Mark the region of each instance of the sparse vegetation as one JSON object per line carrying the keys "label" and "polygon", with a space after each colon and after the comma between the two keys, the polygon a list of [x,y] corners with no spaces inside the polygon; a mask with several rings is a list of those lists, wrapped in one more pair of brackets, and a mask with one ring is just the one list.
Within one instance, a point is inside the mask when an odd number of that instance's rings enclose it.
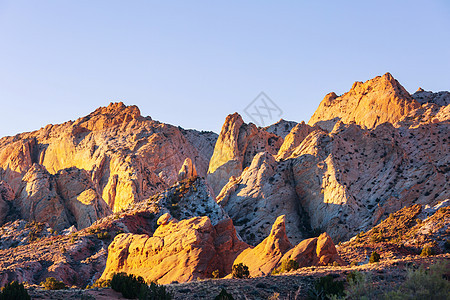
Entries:
{"label": "sparse vegetation", "polygon": [[250,276],[248,267],[244,264],[242,263],[238,263],[240,264],[233,265],[232,270],[232,277],[241,279],[244,278],[249,278],[249,276]]}
{"label": "sparse vegetation", "polygon": [[146,287],[146,284],[143,278],[139,276],[137,277],[131,274],[121,273],[117,273],[112,276],[111,282],[111,288],[116,291],[122,293],[123,297],[129,299],[133,299],[138,297],[141,292],[141,288],[142,286]]}
{"label": "sparse vegetation", "polygon": [[104,288],[111,287],[111,281],[109,280],[105,280],[97,279],[93,285],[89,285],[85,288],[87,289],[96,288]]}
{"label": "sparse vegetation", "polygon": [[432,249],[429,245],[425,245],[427,246],[424,246],[421,252],[420,256],[429,256],[433,255],[433,253]]}
{"label": "sparse vegetation", "polygon": [[27,291],[22,283],[18,283],[17,281],[13,281],[13,282],[7,284],[1,289],[0,294],[0,300],[27,300],[31,299]]}
{"label": "sparse vegetation", "polygon": [[229,293],[228,293],[223,287],[221,291],[214,299],[215,300],[234,300],[233,296]]}
{"label": "sparse vegetation", "polygon": [[376,251],[372,252],[372,253],[369,259],[369,263],[375,263],[380,261],[380,254],[379,254]]}
{"label": "sparse vegetation", "polygon": [[107,232],[105,231],[103,231],[97,234],[97,238],[103,240],[107,240],[111,239],[111,235]]}
{"label": "sparse vegetation", "polygon": [[296,270],[299,268],[299,264],[295,259],[294,261],[293,259],[283,260],[279,268],[275,269],[273,272],[273,274],[288,272],[292,270]]}
{"label": "sparse vegetation", "polygon": [[335,281],[332,275],[327,275],[319,278],[314,282],[314,286],[308,291],[308,299],[313,300],[325,300],[330,299],[334,297],[340,297],[344,296],[344,281]]}
{"label": "sparse vegetation", "polygon": [[385,294],[385,300],[422,299],[427,300],[450,299],[450,282],[443,276],[448,272],[449,262],[441,262],[430,266],[429,271],[422,266],[416,270],[412,268],[408,269],[406,281],[397,289]]}
{"label": "sparse vegetation", "polygon": [[214,270],[212,273],[212,278],[217,279],[218,279],[220,275],[219,270]]}
{"label": "sparse vegetation", "polygon": [[47,290],[57,290],[66,289],[66,285],[61,281],[56,280],[54,277],[47,277],[45,282],[42,282],[41,285]]}
{"label": "sparse vegetation", "polygon": [[151,281],[150,286],[142,285],[140,289],[139,298],[141,300],[169,300],[173,298],[172,294],[166,291],[166,290],[165,286],[156,284],[156,283]]}

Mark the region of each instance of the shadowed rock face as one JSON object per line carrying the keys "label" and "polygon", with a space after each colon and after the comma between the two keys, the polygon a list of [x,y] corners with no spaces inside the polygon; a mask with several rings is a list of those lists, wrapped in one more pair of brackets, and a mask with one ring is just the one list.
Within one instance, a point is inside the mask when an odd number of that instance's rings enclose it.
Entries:
{"label": "shadowed rock face", "polygon": [[[139,202],[168,187],[178,180],[178,173],[187,158],[191,161],[200,176],[206,176],[209,160],[212,154],[217,135],[211,132],[200,132],[193,130],[185,130],[142,117],[137,106],[126,106],[122,103],[112,103],[107,107],[102,107],[85,117],[58,125],[49,125],[37,131],[0,139],[0,179],[8,183],[11,187],[17,199],[13,201],[20,211],[24,213],[23,218],[32,217],[22,205],[26,203],[21,200],[27,198],[22,180],[35,163],[39,169],[49,171],[47,175],[40,175],[36,178],[31,175],[24,182],[47,180],[49,187],[49,196],[54,189],[52,176],[65,169],[74,168],[87,171],[79,178],[74,173],[71,183],[79,179],[83,186],[84,176],[91,177],[91,188],[97,195],[84,193],[82,197],[90,198],[100,196],[109,206],[112,211],[119,211],[134,202]],[[65,223],[67,219],[71,222],[71,216],[64,216],[63,210],[56,203],[67,204],[55,199],[54,217]],[[33,186],[34,194],[41,187],[45,189],[45,184]],[[59,193],[67,193],[64,185],[59,185]],[[5,211],[3,201],[0,204],[1,211]],[[90,202],[84,198],[83,202]],[[47,214],[43,209],[42,214]]]}
{"label": "shadowed rock face", "polygon": [[65,169],[60,171],[54,175],[49,174],[42,165],[34,164],[23,177],[23,183],[20,188],[21,192],[17,197],[14,203],[24,219],[35,221],[46,222],[57,230],[61,230],[75,224],[78,230],[89,226],[97,220],[110,214],[110,209],[97,192],[88,172],[75,168]]}
{"label": "shadowed rock face", "polygon": [[289,150],[287,159],[277,161],[266,154],[258,154],[252,165],[237,178],[231,178],[218,197],[218,201],[236,223],[238,230],[246,242],[253,243],[252,237],[256,237],[257,242],[261,241],[261,230],[267,234],[268,230],[259,220],[263,220],[272,223],[274,219],[272,212],[286,215],[287,223],[287,235],[296,242],[308,236],[307,227],[301,227],[298,221],[307,219],[312,229],[325,230],[334,240],[341,241],[349,238],[362,230],[366,230],[377,224],[389,214],[409,205],[416,204],[434,204],[449,198],[448,187],[448,167],[450,163],[450,156],[447,150],[450,140],[450,125],[448,121],[405,127],[401,126],[397,128],[388,123],[382,124],[371,130],[363,129],[357,125],[338,122],[330,133],[320,130],[314,130],[297,145],[295,141]]}
{"label": "shadowed rock face", "polygon": [[[368,128],[372,128],[385,122],[395,123],[412,110],[421,106],[393,77],[387,72],[385,75],[376,77],[363,83],[361,82],[355,82],[350,91],[339,97],[334,93],[328,94],[321,103],[308,123],[311,127],[315,124],[321,126],[320,122],[334,119],[337,122],[337,118],[345,123],[355,122],[357,124]],[[329,131],[331,126],[327,125],[323,128]]]}
{"label": "shadowed rock face", "polygon": [[121,272],[136,274],[143,277],[147,282],[156,281],[161,284],[166,284],[174,281],[183,282],[210,277],[213,270],[218,270],[222,276],[231,272],[232,263],[237,254],[249,246],[237,238],[231,219],[223,220],[214,227],[208,217],[197,217],[181,221],[169,218],[164,214],[158,221],[160,225],[152,236],[142,235],[122,234],[116,237],[110,246],[106,268],[101,278],[110,278],[114,273]]}
{"label": "shadowed rock face", "polygon": [[217,196],[221,190],[231,176],[239,176],[244,168],[249,166],[254,156],[259,152],[266,151],[272,154],[276,154],[283,141],[281,137],[256,127],[254,124],[245,124],[239,114],[235,113],[227,116],[216,144],[209,164],[207,180]]}

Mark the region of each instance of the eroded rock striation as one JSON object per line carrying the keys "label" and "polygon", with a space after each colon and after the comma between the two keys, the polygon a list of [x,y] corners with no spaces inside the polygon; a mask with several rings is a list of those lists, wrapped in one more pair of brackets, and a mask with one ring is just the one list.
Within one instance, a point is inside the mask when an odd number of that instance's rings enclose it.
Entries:
{"label": "eroded rock striation", "polygon": [[244,169],[250,165],[253,158],[258,152],[265,151],[275,155],[283,142],[283,138],[258,127],[251,123],[246,125],[239,114],[235,113],[227,116],[216,144],[209,165],[207,179],[215,194],[218,195],[223,187],[231,176],[239,176]]}
{"label": "eroded rock striation", "polygon": [[[200,176],[206,176],[209,160],[212,154],[217,134],[183,129],[155,121],[148,117],[142,117],[137,106],[126,106],[122,103],[112,103],[108,106],[99,108],[85,117],[58,125],[49,125],[37,131],[0,139],[0,179],[8,183],[11,187],[17,199],[13,201],[23,214],[27,210],[21,206],[24,202],[20,200],[26,198],[23,189],[23,182],[28,182],[34,178],[30,173],[24,180],[26,173],[33,169],[44,168],[49,174],[44,176],[48,177],[49,185],[52,181],[52,176],[65,169],[74,168],[85,170],[92,181],[92,187],[108,205],[112,211],[119,211],[132,203],[141,201],[167,188],[178,180],[178,174],[186,159],[189,158]],[[60,219],[64,223],[68,217],[57,213],[61,210],[55,202],[55,211],[41,212]],[[60,194],[71,194],[69,190],[64,191],[65,185],[59,185]],[[85,193],[82,197],[92,197],[90,196]],[[22,218],[29,218],[26,213]],[[32,167],[37,164],[41,167]],[[85,181],[82,175],[80,180]],[[75,176],[72,181],[79,177]]]}

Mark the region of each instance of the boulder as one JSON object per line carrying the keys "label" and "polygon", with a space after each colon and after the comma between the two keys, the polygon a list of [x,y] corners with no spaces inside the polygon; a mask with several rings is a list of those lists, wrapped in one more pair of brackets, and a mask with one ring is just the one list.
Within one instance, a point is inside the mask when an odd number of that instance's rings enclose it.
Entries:
{"label": "boulder", "polygon": [[105,271],[100,278],[105,279],[110,278],[114,273],[121,272],[142,276],[147,282],[154,281],[163,284],[174,282],[183,282],[211,277],[212,272],[216,270],[223,276],[231,272],[232,263],[237,255],[249,245],[239,240],[230,219],[223,220],[214,227],[208,217],[197,217],[180,221],[173,219],[167,222],[167,214],[158,220],[161,225],[157,229],[152,236],[131,234],[121,234],[115,237],[108,249],[108,257]]}

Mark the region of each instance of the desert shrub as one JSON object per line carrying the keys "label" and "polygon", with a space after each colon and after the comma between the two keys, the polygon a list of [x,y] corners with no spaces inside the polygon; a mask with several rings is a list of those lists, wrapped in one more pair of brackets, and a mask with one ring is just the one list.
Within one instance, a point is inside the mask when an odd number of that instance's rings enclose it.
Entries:
{"label": "desert shrub", "polygon": [[299,264],[296,260],[290,259],[288,260],[286,260],[281,263],[281,268],[286,271],[297,270],[299,268]]}
{"label": "desert shrub", "polygon": [[279,268],[276,269],[271,273],[275,274],[287,272],[292,270],[296,270],[299,268],[299,264],[296,260],[290,259],[286,259],[288,260],[283,260]]}
{"label": "desert shrub", "polygon": [[375,263],[380,261],[380,255],[375,251],[373,252],[372,253],[369,259],[369,263]]}
{"label": "desert shrub", "polygon": [[131,274],[129,275],[125,273],[117,273],[112,276],[111,282],[111,288],[116,291],[122,293],[123,297],[129,299],[133,299],[138,297],[141,292],[141,288],[142,286],[146,287],[146,284],[143,278],[139,276],[137,277]]}
{"label": "desert shrub", "polygon": [[234,299],[232,295],[229,293],[223,288],[222,288],[221,292],[213,299],[216,300],[232,300]]}
{"label": "desert shrub", "polygon": [[107,240],[111,238],[111,235],[107,232],[101,232],[97,234],[97,238],[103,240]]}
{"label": "desert shrub", "polygon": [[433,255],[433,252],[431,247],[427,245],[428,246],[424,246],[421,252],[420,256],[429,256]]}
{"label": "desert shrub", "polygon": [[329,299],[333,297],[340,297],[344,296],[344,281],[335,281],[332,275],[328,275],[323,277],[318,278],[314,283],[313,287],[308,291],[308,299],[312,299],[325,300]]}
{"label": "desert shrub", "polygon": [[97,279],[93,285],[89,285],[85,288],[87,289],[96,288],[104,288],[111,287],[111,282],[112,281],[108,280]]}
{"label": "desert shrub", "polygon": [[348,285],[344,292],[345,294],[345,299],[378,299],[377,294],[376,296],[377,291],[374,286],[370,274],[362,273],[358,271],[353,271],[347,275],[347,279]]}
{"label": "desert shrub", "polygon": [[66,285],[61,281],[56,280],[54,277],[47,277],[45,282],[42,282],[41,285],[47,290],[55,290],[66,289]]}
{"label": "desert shrub", "polygon": [[16,282],[18,281],[14,281],[10,283],[9,283],[4,286],[0,292],[0,300],[27,300],[31,299],[28,293],[23,284]]}
{"label": "desert shrub", "polygon": [[240,264],[233,265],[232,270],[232,277],[235,278],[241,278],[239,279],[245,278],[249,278],[250,274],[249,273],[248,267],[242,263],[238,263]]}
{"label": "desert shrub", "polygon": [[219,270],[214,270],[212,273],[212,278],[216,279],[219,278],[220,274]]}
{"label": "desert shrub", "polygon": [[450,282],[443,277],[448,272],[449,264],[448,262],[440,262],[430,266],[429,270],[426,270],[424,265],[417,269],[409,268],[407,271],[406,281],[397,289],[385,294],[385,299],[393,300],[414,299],[434,300],[435,299],[450,299]]}
{"label": "desert shrub", "polygon": [[159,285],[154,282],[150,282],[150,286],[145,285],[141,285],[139,295],[138,295],[140,300],[170,300],[173,298],[171,293],[167,292],[165,286]]}

